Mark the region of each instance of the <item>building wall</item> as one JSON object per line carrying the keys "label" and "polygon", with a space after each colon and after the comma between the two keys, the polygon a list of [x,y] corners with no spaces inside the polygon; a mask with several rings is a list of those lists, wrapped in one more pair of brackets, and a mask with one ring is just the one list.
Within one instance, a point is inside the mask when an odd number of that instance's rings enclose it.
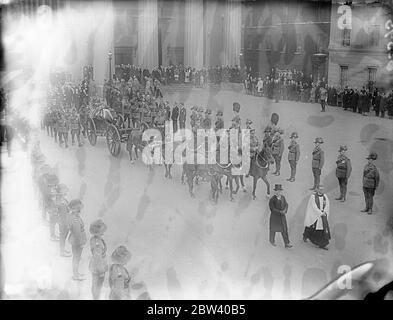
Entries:
{"label": "building wall", "polygon": [[[347,84],[351,87],[355,87],[360,88],[368,85],[369,68],[377,68],[376,79],[376,84],[381,85],[387,76],[386,66],[388,62],[387,55],[385,52],[387,41],[384,40],[385,28],[385,23],[388,19],[385,10],[378,4],[366,4],[366,2],[356,4],[351,6],[352,19],[350,35],[350,46],[343,46],[343,30],[339,28],[338,20],[341,15],[337,12],[340,5],[339,1],[334,0],[332,5],[331,20],[337,22],[331,24],[329,55],[329,62],[328,81],[329,85],[340,86],[340,79],[341,77],[340,66],[348,66],[348,80]],[[373,33],[373,29],[380,27],[378,32]]]}
{"label": "building wall", "polygon": [[251,68],[255,73],[266,74],[274,67],[281,69],[288,69],[295,68],[302,71],[306,74],[311,74],[313,70],[312,58],[313,54],[320,52],[327,53],[329,41],[330,25],[330,1],[290,1],[280,0],[276,1],[266,1],[255,2],[243,9],[243,22],[244,44],[243,42],[244,59],[246,66]]}

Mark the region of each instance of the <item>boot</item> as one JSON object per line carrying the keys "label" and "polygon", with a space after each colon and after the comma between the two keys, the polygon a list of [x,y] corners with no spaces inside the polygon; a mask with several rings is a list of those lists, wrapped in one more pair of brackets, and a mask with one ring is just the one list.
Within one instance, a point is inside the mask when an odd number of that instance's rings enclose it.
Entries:
{"label": "boot", "polygon": [[345,202],[346,201],[346,197],[344,195],[341,200],[341,202]]}
{"label": "boot", "polygon": [[335,200],[342,200],[343,198],[341,194],[338,198],[335,198]]}
{"label": "boot", "polygon": [[366,208],[362,210],[360,211],[362,212],[368,212],[369,210],[370,209]]}
{"label": "boot", "polygon": [[294,246],[290,244],[286,244],[285,247],[286,248],[291,248]]}

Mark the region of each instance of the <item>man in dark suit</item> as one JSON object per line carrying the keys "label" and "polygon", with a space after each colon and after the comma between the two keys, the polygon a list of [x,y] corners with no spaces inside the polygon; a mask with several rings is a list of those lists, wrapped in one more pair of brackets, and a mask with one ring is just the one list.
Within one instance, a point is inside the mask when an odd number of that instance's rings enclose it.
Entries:
{"label": "man in dark suit", "polygon": [[291,248],[292,246],[289,240],[287,223],[285,214],[286,215],[288,208],[288,204],[285,198],[282,194],[282,188],[281,184],[276,184],[274,189],[275,195],[271,197],[269,203],[269,207],[271,211],[269,227],[270,232],[269,239],[270,243],[274,246],[276,246],[275,241],[275,232],[281,232],[284,241],[285,248]]}

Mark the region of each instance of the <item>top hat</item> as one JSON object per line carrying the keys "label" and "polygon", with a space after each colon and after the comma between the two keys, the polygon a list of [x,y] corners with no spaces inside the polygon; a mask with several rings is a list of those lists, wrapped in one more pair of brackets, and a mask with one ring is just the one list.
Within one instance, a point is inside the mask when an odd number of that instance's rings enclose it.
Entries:
{"label": "top hat", "polygon": [[320,143],[320,144],[324,143],[322,137],[317,137],[314,142],[315,143]]}
{"label": "top hat", "polygon": [[346,145],[341,145],[339,148],[339,152],[343,151],[347,151],[347,149],[348,149]]}
{"label": "top hat", "polygon": [[291,138],[298,138],[298,133],[297,132],[293,132],[290,137]]}
{"label": "top hat", "polygon": [[71,200],[69,204],[69,209],[72,211],[80,211],[82,209],[83,205],[81,200],[79,199],[73,199],[75,200]]}
{"label": "top hat", "polygon": [[121,264],[126,264],[131,258],[131,254],[128,249],[124,246],[121,245],[114,250],[111,256],[111,258],[114,263]]}
{"label": "top hat", "polygon": [[282,191],[283,189],[281,184],[275,184],[274,191]]}
{"label": "top hat", "polygon": [[102,219],[98,219],[91,223],[90,226],[89,230],[92,235],[98,235],[102,234],[106,231],[107,227],[105,223],[104,223]]}
{"label": "top hat", "polygon": [[238,112],[240,111],[240,104],[238,102],[234,102],[233,105],[233,111]]}
{"label": "top hat", "polygon": [[367,158],[365,159],[369,159],[376,160],[377,158],[377,154],[375,152],[371,152]]}

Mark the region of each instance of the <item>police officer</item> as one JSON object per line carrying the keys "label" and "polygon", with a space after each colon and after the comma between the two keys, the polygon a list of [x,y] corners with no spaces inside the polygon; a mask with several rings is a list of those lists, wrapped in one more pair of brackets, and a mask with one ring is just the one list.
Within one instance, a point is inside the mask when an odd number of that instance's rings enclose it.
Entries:
{"label": "police officer", "polygon": [[109,300],[126,300],[130,298],[129,290],[131,279],[130,275],[128,271],[124,266],[131,260],[131,254],[128,249],[124,246],[118,246],[114,251],[111,256],[112,262],[114,263],[110,266],[109,273],[109,283],[110,291]]}
{"label": "police officer", "polygon": [[173,124],[173,133],[176,133],[178,129],[179,110],[178,104],[176,101],[175,103],[171,113],[171,117]]}
{"label": "police officer", "polygon": [[100,219],[98,219],[90,224],[89,232],[93,235],[90,239],[90,248],[92,256],[89,263],[89,269],[92,274],[92,295],[94,300],[99,300],[101,291],[105,277],[105,275],[108,270],[108,265],[106,257],[107,247],[105,242],[103,238],[102,238],[107,228],[106,224]]}
{"label": "police officer", "polygon": [[297,163],[299,159],[300,155],[300,148],[298,142],[297,143],[298,136],[297,132],[293,132],[290,137],[291,138],[291,142],[289,146],[288,147],[289,152],[288,153],[288,159],[290,166],[291,171],[291,175],[289,179],[287,179],[287,181],[294,182],[295,180]]}
{"label": "police officer", "polygon": [[70,232],[69,240],[71,244],[72,248],[73,259],[72,263],[73,267],[73,280],[85,280],[84,276],[78,272],[79,266],[84,245],[86,244],[87,240],[84,224],[80,216],[81,211],[83,206],[81,200],[75,199],[70,201],[69,205],[69,209],[71,214],[71,219],[69,228]]}
{"label": "police officer", "polygon": [[65,244],[67,237],[69,233],[69,227],[70,217],[68,205],[69,204],[65,197],[68,191],[67,185],[63,184],[59,184],[57,188],[56,200],[55,205],[56,203],[57,215],[57,220],[59,228],[59,238],[60,252],[60,256],[65,257],[69,257],[71,253],[65,250]]}
{"label": "police officer", "polygon": [[315,146],[315,147],[312,153],[312,169],[314,180],[314,184],[312,188],[309,189],[311,190],[315,190],[320,184],[320,179],[321,173],[324,163],[324,152],[321,148],[321,144],[323,144],[324,143],[322,138],[321,137],[317,137],[314,142]]}
{"label": "police officer", "polygon": [[211,129],[212,122],[211,117],[211,113],[213,112],[209,109],[206,109],[205,114],[205,118],[203,120],[203,128],[207,130]]}
{"label": "police officer", "polygon": [[280,130],[277,130],[274,136],[272,143],[272,155],[275,161],[276,169],[276,171],[272,174],[279,176],[280,174],[281,162],[282,156],[284,149],[284,142],[281,135],[283,134],[283,130],[278,129]]}
{"label": "police officer", "polygon": [[365,212],[369,214],[373,213],[372,208],[373,210],[373,198],[375,194],[375,190],[378,188],[380,179],[379,171],[373,162],[377,159],[377,155],[375,152],[371,152],[367,158],[368,162],[364,168],[363,175],[363,189],[365,200],[366,205],[365,209],[361,210],[361,212]]}
{"label": "police officer", "polygon": [[179,125],[180,129],[185,129],[186,119],[186,109],[184,105],[184,103],[180,103],[179,120]]}
{"label": "police officer", "polygon": [[341,200],[342,203],[346,200],[347,184],[352,170],[351,163],[350,159],[346,156],[347,146],[343,145],[339,147],[339,153],[338,157],[336,161],[337,166],[336,171],[336,176],[338,179],[340,190],[340,196],[335,200]]}

